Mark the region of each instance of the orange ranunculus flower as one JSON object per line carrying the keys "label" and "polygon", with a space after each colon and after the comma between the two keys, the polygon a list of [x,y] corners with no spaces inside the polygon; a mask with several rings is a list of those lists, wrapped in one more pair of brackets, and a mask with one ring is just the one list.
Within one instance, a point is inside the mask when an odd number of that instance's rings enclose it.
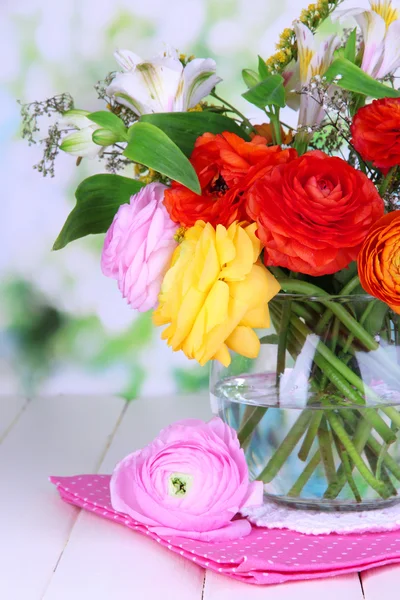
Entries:
{"label": "orange ranunculus flower", "polygon": [[261,245],[255,234],[256,223],[244,227],[235,222],[227,228],[218,224],[215,230],[211,224],[199,221],[186,231],[184,239],[174,253],[171,267],[165,275],[159,298],[159,305],[153,315],[155,325],[167,325],[162,334],[174,351],[182,350],[188,358],[195,359],[203,366],[209,359],[216,359],[226,366],[231,363],[229,348],[249,358],[254,358],[259,354],[260,342],[253,328],[264,328],[270,326],[268,303],[278,292],[281,285],[259,260]]}
{"label": "orange ranunculus flower", "polygon": [[382,98],[374,101],[366,106],[359,109],[355,116],[351,127],[352,143],[363,159],[367,161],[371,161],[376,167],[386,170],[392,167],[400,164],[400,98]]}
{"label": "orange ranunculus flower", "polygon": [[[266,139],[268,143],[273,144],[272,125],[269,123],[264,123],[259,125],[254,125],[254,128],[258,135],[262,136]],[[290,144],[293,139],[293,133],[290,131],[286,132],[281,125],[280,129],[281,133],[282,144]]]}
{"label": "orange ranunculus flower", "polygon": [[256,173],[259,169],[265,171],[278,164],[284,163],[296,157],[298,153],[293,149],[282,150],[280,146],[267,146],[267,141],[262,136],[255,136],[249,143],[233,133],[226,132],[218,135],[207,133],[198,138],[190,160],[198,176],[202,192],[199,196],[179,183],[173,182],[171,188],[165,191],[164,202],[172,220],[187,227],[193,226],[197,220],[202,220],[214,226],[218,224],[228,226],[236,220],[241,221],[247,218],[245,205],[247,188],[243,178],[251,172]]}
{"label": "orange ranunculus flower", "polygon": [[396,313],[400,314],[400,210],[385,215],[376,222],[370,230],[358,256],[358,271],[361,284],[366,292],[388,304]]}
{"label": "orange ranunculus flower", "polygon": [[257,233],[264,247],[264,257],[266,266],[281,266],[296,272],[317,276],[334,273],[348,266],[357,256],[360,248],[372,224],[383,215],[384,209],[383,201],[372,182],[361,172],[355,169],[342,159],[329,156],[319,151],[312,151],[284,165],[279,165],[255,182],[248,193],[248,214],[258,225]]}

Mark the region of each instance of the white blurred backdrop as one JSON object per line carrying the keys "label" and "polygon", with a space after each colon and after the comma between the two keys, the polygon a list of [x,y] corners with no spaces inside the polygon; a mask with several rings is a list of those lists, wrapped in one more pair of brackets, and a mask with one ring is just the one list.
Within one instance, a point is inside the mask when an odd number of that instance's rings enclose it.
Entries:
{"label": "white blurred backdrop", "polygon": [[153,57],[167,43],[188,54],[216,59],[223,82],[219,87],[220,95],[233,102],[250,116],[257,116],[252,107],[239,97],[246,90],[241,80],[241,69],[256,67],[258,54],[266,58],[273,53],[280,31],[292,22],[307,4],[300,0],[157,0],[2,0],[0,8],[0,53],[2,57],[0,103],[0,163],[2,190],[0,228],[0,393],[120,393],[131,399],[137,395],[160,394],[176,391],[193,391],[207,384],[207,369],[201,369],[179,354],[173,354],[159,339],[159,332],[152,327],[149,315],[138,315],[124,304],[114,282],[101,276],[99,265],[102,236],[78,240],[60,252],[51,252],[52,245],[74,202],[74,191],[80,180],[102,169],[98,161],[84,161],[78,169],[73,158],[63,155],[56,161],[56,178],[44,178],[31,168],[40,159],[41,149],[21,141],[18,99],[24,102],[38,101],[68,90],[74,96],[76,107],[92,110],[102,107],[92,86],[116,67],[112,52],[117,48],[128,48],[145,58]]}

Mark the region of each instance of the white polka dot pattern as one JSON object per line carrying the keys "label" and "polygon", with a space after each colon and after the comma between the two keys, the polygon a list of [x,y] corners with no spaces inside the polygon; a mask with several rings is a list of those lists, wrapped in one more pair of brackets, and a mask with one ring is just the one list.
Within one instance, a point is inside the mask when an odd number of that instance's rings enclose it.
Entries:
{"label": "white polka dot pattern", "polygon": [[229,543],[211,543],[181,538],[163,538],[152,533],[147,527],[116,511],[111,506],[109,490],[110,475],[81,475],[73,477],[51,477],[50,481],[56,485],[61,497],[65,501],[126,526],[138,532],[149,536],[170,550],[204,567],[240,580],[255,584],[273,584],[296,580],[326,577],[357,571],[400,561],[400,530],[379,533],[314,535],[308,535],[289,530],[275,529],[267,529],[254,526],[250,535]]}

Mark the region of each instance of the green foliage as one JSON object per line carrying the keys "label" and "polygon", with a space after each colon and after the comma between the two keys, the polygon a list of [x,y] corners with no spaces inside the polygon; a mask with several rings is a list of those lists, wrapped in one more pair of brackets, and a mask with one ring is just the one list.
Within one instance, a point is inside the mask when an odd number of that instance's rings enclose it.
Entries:
{"label": "green foliage", "polygon": [[279,338],[277,334],[270,334],[261,338],[260,341],[261,344],[271,344],[275,345],[278,344]]}
{"label": "green foliage", "polygon": [[246,140],[250,139],[243,129],[240,128],[235,121],[223,115],[202,111],[204,112],[168,113],[159,113],[142,115],[140,121],[144,123],[149,123],[159,128],[178,146],[185,155],[189,157],[193,150],[196,139],[204,133],[208,132],[216,134],[226,131],[234,133]]}
{"label": "green foliage", "polygon": [[92,137],[92,141],[98,145],[103,146],[107,146],[112,145],[122,140],[117,134],[110,130],[101,128],[94,131]]}
{"label": "green foliage", "polygon": [[122,391],[121,395],[126,401],[130,401],[136,399],[140,394],[141,389],[146,377],[146,373],[142,366],[137,364],[133,364],[131,369],[130,378],[128,383]]}
{"label": "green foliage", "polygon": [[356,59],[356,46],[357,34],[357,30],[358,29],[354,28],[349,37],[343,51],[343,57],[348,60],[352,63],[355,63]]}
{"label": "green foliage", "polygon": [[258,66],[259,80],[262,81],[268,78],[271,74],[264,60],[261,56],[258,56]]}
{"label": "green foliage", "polygon": [[193,167],[181,150],[171,139],[166,133],[156,126],[148,122],[140,121],[131,126],[128,133],[129,137],[128,144],[124,152],[125,156],[135,162],[148,167],[182,184],[191,190],[196,193],[200,193],[201,190],[197,175]]}
{"label": "green foliage", "polygon": [[250,69],[243,69],[242,72],[242,77],[245,84],[249,89],[257,85],[260,81],[259,74],[254,71]]}
{"label": "green foliage", "polygon": [[209,379],[209,372],[207,367],[199,367],[192,369],[174,369],[174,377],[181,392],[188,393],[192,393],[208,387]]}
{"label": "green foliage", "polygon": [[285,98],[284,80],[282,76],[277,74],[275,75],[271,75],[261,82],[243,94],[242,95],[245,99],[259,108],[263,109],[267,106],[276,106],[282,108],[286,105]]}
{"label": "green foliage", "polygon": [[100,350],[96,358],[96,365],[104,369],[110,362],[117,360],[122,353],[127,352],[132,356],[151,342],[153,335],[157,333],[152,322],[152,315],[150,311],[145,313],[139,313],[130,327],[122,333],[113,337],[108,336],[108,342],[106,346]]}
{"label": "green foliage", "polygon": [[90,234],[105,233],[109,227],[120,205],[129,202],[130,196],[135,194],[142,188],[144,184],[136,180],[112,174],[99,174],[85,179],[78,187],[75,194],[76,198],[76,205],[68,217],[53,247],[54,250],[59,250],[72,241]]}
{"label": "green foliage", "polygon": [[325,75],[326,79],[334,83],[343,89],[374,98],[395,97],[400,97],[400,92],[377,81],[363,71],[349,60],[345,58],[336,58],[328,69]]}
{"label": "green foliage", "polygon": [[374,305],[370,311],[366,320],[364,326],[367,332],[374,336],[382,331],[385,318],[389,312],[389,306],[386,304],[378,300],[369,302],[374,302]]}
{"label": "green foliage", "polygon": [[114,114],[108,111],[99,111],[87,115],[87,118],[94,122],[102,128],[110,131],[114,133],[118,141],[127,141],[127,129],[124,124],[122,120]]}

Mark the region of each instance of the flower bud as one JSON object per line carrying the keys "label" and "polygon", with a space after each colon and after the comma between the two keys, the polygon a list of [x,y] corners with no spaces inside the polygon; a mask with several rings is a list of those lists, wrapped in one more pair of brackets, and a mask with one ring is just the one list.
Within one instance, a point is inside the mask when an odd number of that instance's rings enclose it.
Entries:
{"label": "flower bud", "polygon": [[92,141],[96,144],[100,146],[107,146],[112,145],[119,141],[121,141],[119,136],[114,132],[107,129],[99,128],[93,132],[92,137]]}

